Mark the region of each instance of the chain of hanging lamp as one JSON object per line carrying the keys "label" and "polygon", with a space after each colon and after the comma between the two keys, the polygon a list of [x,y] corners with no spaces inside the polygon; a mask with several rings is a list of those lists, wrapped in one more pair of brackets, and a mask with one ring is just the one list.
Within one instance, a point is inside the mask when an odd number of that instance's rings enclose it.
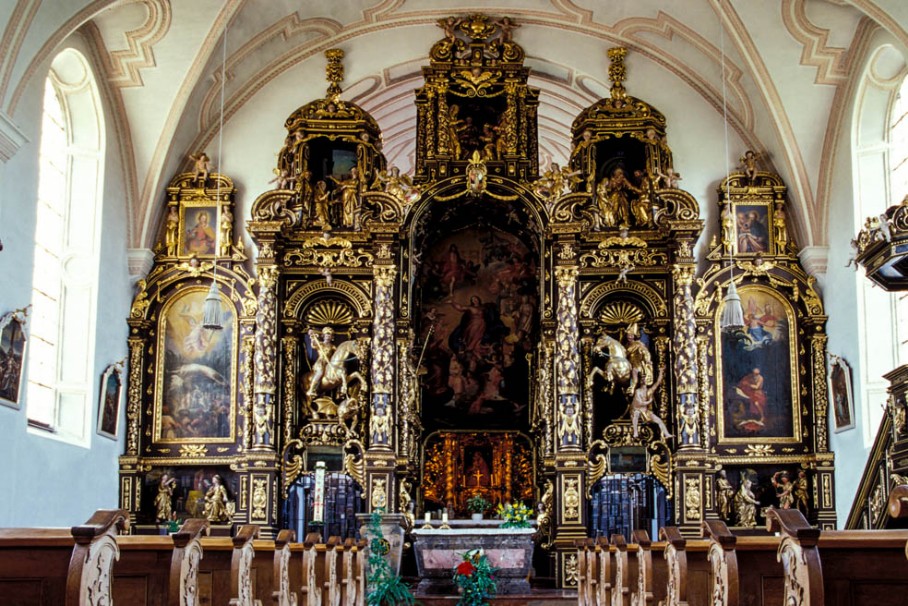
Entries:
{"label": "chain of hanging lamp", "polygon": [[[737,291],[734,276],[733,243],[728,241],[729,265],[731,275],[724,302],[720,319],[720,330],[731,332],[742,329],[744,325],[744,317],[741,299]],[[725,187],[723,192],[725,209],[730,209],[731,203],[729,193],[729,147],[727,101],[727,92],[725,62],[724,25],[720,22],[720,42],[724,132],[725,155],[724,159],[726,171]]]}
{"label": "chain of hanging lamp", "polygon": [[[210,330],[219,330],[223,328],[221,321],[221,301],[217,281],[218,256],[221,251],[220,241],[221,229],[216,230],[215,256],[212,281],[209,291],[205,299],[203,309],[203,328]],[[218,137],[218,150],[217,157],[219,166],[223,165],[222,147],[223,133],[224,100],[226,57],[226,40],[227,26],[225,22],[222,38],[222,55],[221,78],[220,107]],[[221,185],[221,178],[216,178],[217,186],[216,198],[219,210],[221,199],[220,193]]]}

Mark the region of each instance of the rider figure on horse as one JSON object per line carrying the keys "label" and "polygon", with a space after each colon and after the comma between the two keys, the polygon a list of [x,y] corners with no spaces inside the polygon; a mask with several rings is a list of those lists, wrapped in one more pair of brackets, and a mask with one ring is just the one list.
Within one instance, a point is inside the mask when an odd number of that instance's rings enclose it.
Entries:
{"label": "rider figure on horse", "polygon": [[330,326],[326,326],[321,330],[322,337],[321,342],[318,338],[318,334],[314,329],[310,329],[309,332],[311,343],[318,353],[318,359],[313,363],[312,370],[312,374],[308,390],[306,395],[312,397],[318,396],[318,391],[322,381],[329,367],[332,363],[332,357],[336,350],[336,345],[334,345],[334,331]]}

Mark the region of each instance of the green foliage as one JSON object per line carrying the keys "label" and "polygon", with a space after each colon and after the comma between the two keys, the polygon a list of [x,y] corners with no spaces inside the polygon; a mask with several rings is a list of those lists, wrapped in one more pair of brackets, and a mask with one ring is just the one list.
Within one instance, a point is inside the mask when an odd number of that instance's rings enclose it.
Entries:
{"label": "green foliage", "polygon": [[531,524],[529,518],[532,512],[525,504],[519,503],[515,506],[509,503],[505,505],[499,504],[496,510],[498,514],[504,521],[501,528],[530,528]]}
{"label": "green foliage", "polygon": [[366,601],[368,606],[394,606],[415,604],[415,599],[409,588],[403,582],[400,576],[394,574],[386,557],[390,549],[390,545],[383,535],[381,527],[381,518],[382,508],[377,508],[372,512],[368,528],[370,537],[369,554],[368,558],[369,572],[367,579],[367,592]]}
{"label": "green foliage", "polygon": [[483,513],[491,507],[491,503],[480,494],[475,494],[466,501],[467,510],[473,513]]}
{"label": "green foliage", "polygon": [[166,525],[168,533],[173,533],[178,532],[182,524],[181,520],[172,519],[172,520],[167,521]]}
{"label": "green foliage", "polygon": [[463,554],[463,560],[454,570],[454,582],[460,590],[460,597],[456,606],[488,606],[488,599],[496,594],[497,588],[494,579],[495,570],[490,564],[482,549],[474,549]]}

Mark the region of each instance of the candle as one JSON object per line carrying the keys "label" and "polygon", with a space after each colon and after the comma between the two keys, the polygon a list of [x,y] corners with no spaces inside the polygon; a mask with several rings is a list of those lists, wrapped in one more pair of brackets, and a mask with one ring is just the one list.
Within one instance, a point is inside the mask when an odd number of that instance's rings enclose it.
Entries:
{"label": "candle", "polygon": [[449,523],[448,522],[448,514],[445,510],[442,515],[442,522],[445,524]]}
{"label": "candle", "polygon": [[431,518],[431,514],[428,512],[427,511],[424,515],[425,524],[430,524]]}

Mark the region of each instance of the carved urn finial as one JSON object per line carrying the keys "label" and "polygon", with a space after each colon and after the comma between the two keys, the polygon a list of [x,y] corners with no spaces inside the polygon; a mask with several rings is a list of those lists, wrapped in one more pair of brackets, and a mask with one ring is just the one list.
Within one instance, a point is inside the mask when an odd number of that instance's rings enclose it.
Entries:
{"label": "carved urn finial", "polygon": [[623,83],[626,78],[626,68],[624,63],[624,59],[627,54],[627,48],[623,47],[616,47],[608,50],[607,53],[610,60],[609,73],[609,77],[612,82],[611,95],[611,99],[625,99],[626,93]]}
{"label": "carved urn finial", "polygon": [[345,55],[343,50],[335,48],[324,51],[328,62],[326,69],[326,78],[329,83],[327,91],[327,96],[335,100],[342,92],[339,84],[344,78],[344,67],[342,61]]}

